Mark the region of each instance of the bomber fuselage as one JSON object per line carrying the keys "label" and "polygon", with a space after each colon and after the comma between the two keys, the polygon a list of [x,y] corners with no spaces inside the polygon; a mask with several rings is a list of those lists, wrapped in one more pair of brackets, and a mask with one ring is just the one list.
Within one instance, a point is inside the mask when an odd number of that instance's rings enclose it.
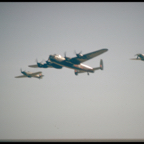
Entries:
{"label": "bomber fuselage", "polygon": [[50,54],[49,59],[51,62],[61,66],[67,67],[75,70],[80,70],[88,72],[92,72],[93,74],[94,70],[92,67],[91,67],[81,63],[79,64],[75,64],[69,61],[70,58],[68,58],[68,60],[60,55],[59,55],[53,54],[55,55],[51,55]]}

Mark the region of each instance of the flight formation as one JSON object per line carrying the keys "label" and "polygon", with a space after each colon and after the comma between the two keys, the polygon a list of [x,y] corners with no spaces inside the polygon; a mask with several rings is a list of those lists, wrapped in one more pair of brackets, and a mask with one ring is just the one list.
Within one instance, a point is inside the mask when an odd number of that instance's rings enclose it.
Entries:
{"label": "flight formation", "polygon": [[[99,67],[94,67],[94,68],[84,64],[82,63],[93,58],[108,51],[108,49],[106,48],[104,48],[93,52],[92,52],[82,55],[80,51],[80,53],[76,53],[75,51],[76,57],[71,58],[66,56],[66,53],[64,53],[64,57],[58,54],[50,55],[49,56],[48,60],[44,63],[38,62],[36,59],[36,64],[34,65],[29,65],[29,67],[34,68],[49,68],[62,69],[64,67],[69,68],[74,70],[74,74],[77,75],[80,73],[84,73],[86,72],[89,76],[89,73],[93,73],[97,70],[103,70],[103,61],[101,58]],[[40,79],[42,79],[43,76],[41,71],[33,73],[31,72],[22,71],[21,69],[21,73],[24,75],[14,77],[17,78],[22,78],[27,77],[29,78],[34,77]],[[138,57],[134,58],[131,58],[131,60],[139,60],[144,61],[144,54],[139,54],[141,53],[134,55]]]}
{"label": "flight formation", "polygon": [[[29,67],[34,68],[50,68],[63,69],[61,68],[66,67],[74,70],[74,74],[77,75],[80,73],[84,73],[86,72],[89,76],[89,73],[93,73],[97,70],[103,70],[103,61],[101,58],[99,67],[94,67],[94,68],[84,64],[82,63],[93,58],[109,50],[105,48],[103,49],[102,49],[92,52],[82,55],[80,51],[80,53],[76,53],[75,51],[76,57],[71,58],[66,56],[66,53],[65,53],[63,58],[60,54],[49,55],[49,56],[48,60],[44,63],[38,63],[40,62],[36,61],[37,64],[33,65],[29,65]],[[30,78],[33,77],[41,79],[44,75],[43,76],[41,71],[33,73],[20,70],[23,75],[14,77],[17,78],[22,78],[26,77]]]}

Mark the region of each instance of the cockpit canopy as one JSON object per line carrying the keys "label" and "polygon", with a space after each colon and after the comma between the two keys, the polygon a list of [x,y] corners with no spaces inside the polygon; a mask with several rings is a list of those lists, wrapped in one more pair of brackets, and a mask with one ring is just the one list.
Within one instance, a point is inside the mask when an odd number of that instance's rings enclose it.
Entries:
{"label": "cockpit canopy", "polygon": [[59,58],[64,58],[62,56],[58,54],[54,54],[53,56],[55,56]]}

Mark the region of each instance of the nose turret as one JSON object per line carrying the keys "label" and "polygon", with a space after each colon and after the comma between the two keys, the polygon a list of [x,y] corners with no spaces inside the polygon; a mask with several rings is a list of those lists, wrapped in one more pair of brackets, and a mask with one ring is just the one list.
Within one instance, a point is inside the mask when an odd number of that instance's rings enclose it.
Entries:
{"label": "nose turret", "polygon": [[49,60],[53,59],[53,55],[49,55],[48,61]]}

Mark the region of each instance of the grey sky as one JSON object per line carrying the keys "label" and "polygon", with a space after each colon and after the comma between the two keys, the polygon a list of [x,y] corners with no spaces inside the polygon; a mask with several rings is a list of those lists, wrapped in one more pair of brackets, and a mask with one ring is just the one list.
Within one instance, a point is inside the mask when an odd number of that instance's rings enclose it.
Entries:
{"label": "grey sky", "polygon": [[[1,65],[0,86],[0,139],[81,139],[85,138],[90,139],[144,139],[144,78],[143,74],[144,66],[144,62],[140,61],[133,61],[129,60],[137,53],[144,53],[144,3],[111,3],[97,3],[63,3],[0,3],[0,61]],[[35,63],[36,58],[40,61],[44,59],[47,60],[50,54],[60,54],[64,57],[64,52],[67,52],[67,56],[71,57],[75,56],[74,51],[86,53],[101,49],[102,48],[108,48],[108,52],[84,63],[94,67],[98,67],[101,58],[104,62],[104,71],[99,70],[89,76],[85,73],[75,76],[73,70],[65,68],[59,70],[50,68],[44,69],[37,68],[35,69],[27,66]],[[14,79],[15,76],[21,75],[20,69],[33,72],[42,71],[44,75],[42,80],[32,78]]]}

